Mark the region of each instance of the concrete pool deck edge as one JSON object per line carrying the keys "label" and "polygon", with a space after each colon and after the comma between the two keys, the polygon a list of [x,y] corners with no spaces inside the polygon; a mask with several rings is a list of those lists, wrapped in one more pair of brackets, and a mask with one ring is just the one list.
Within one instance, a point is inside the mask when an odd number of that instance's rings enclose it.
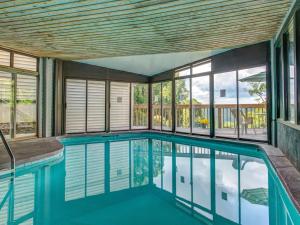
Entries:
{"label": "concrete pool deck edge", "polygon": [[[55,156],[63,152],[63,145],[54,137],[49,138],[39,138],[23,140],[9,141],[8,143],[11,149],[15,156],[16,160],[16,167],[23,165],[23,164],[32,163],[45,159]],[[3,145],[0,145],[0,172],[10,171],[10,159]]]}

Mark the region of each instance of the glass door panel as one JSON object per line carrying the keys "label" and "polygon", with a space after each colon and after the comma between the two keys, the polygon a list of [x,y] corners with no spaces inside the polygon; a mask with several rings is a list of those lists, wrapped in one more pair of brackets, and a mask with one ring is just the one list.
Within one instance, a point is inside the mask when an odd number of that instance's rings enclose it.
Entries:
{"label": "glass door panel", "polygon": [[210,120],[209,116],[210,114],[210,107],[209,80],[209,76],[200,76],[202,77],[198,77],[192,78],[192,123],[193,121],[192,126],[193,124],[192,131],[193,133],[202,134],[207,134],[207,136],[210,132],[210,128],[209,124]]}
{"label": "glass door panel", "polygon": [[155,129],[160,130],[161,128],[161,83],[153,83],[152,86],[152,129]]}
{"label": "glass door panel", "polygon": [[132,84],[132,98],[131,103],[132,101],[132,108],[131,106],[132,114],[131,112],[132,120],[131,118],[132,124],[132,129],[143,129],[148,128],[148,84]]}
{"label": "glass door panel", "polygon": [[8,73],[2,72],[0,72],[0,128],[4,134],[4,135],[9,137],[11,134],[11,127],[12,129],[11,120],[12,98],[12,75]]}
{"label": "glass door panel", "polygon": [[263,67],[258,67],[241,70],[238,71],[239,99],[239,130],[240,138],[243,138],[259,140],[267,140],[267,128],[266,93],[266,70],[265,66],[261,66]]}
{"label": "glass door panel", "polygon": [[170,81],[168,82],[163,82],[162,85],[162,129],[165,130],[172,130],[172,82]]}
{"label": "glass door panel", "polygon": [[238,130],[237,119],[238,115],[237,110],[237,90],[236,71],[231,71],[233,72],[229,72],[217,74],[214,75],[214,97],[215,119],[215,135],[224,137],[237,138],[238,136]]}
{"label": "glass door panel", "polygon": [[110,102],[111,102],[110,109],[110,128],[112,131],[119,130],[129,130],[129,121],[130,115],[129,117],[130,112],[129,107],[129,99],[130,85],[129,83],[115,82],[111,82],[111,86],[110,93],[111,91]]}
{"label": "glass door panel", "polygon": [[66,128],[66,133],[82,133],[86,131],[86,80],[72,79],[67,79],[66,82],[66,120],[65,124]]}
{"label": "glass door panel", "polygon": [[175,81],[175,87],[176,97],[175,101],[176,105],[176,131],[189,133],[190,131],[190,79],[188,78],[186,79],[179,79]]}
{"label": "glass door panel", "polygon": [[37,96],[37,77],[31,76],[21,75],[17,75],[16,84],[16,89],[17,87],[16,94],[16,137],[31,136],[36,135],[37,115],[36,109],[37,109],[36,105],[37,101],[36,102]]}

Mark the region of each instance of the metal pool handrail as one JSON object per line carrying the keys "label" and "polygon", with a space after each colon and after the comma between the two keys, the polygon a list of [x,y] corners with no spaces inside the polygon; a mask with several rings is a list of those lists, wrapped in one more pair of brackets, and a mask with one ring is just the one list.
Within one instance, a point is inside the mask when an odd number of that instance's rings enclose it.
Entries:
{"label": "metal pool handrail", "polygon": [[15,168],[15,157],[8,144],[1,129],[0,130],[0,134],[1,138],[6,150],[10,157],[11,165],[11,169],[14,170]]}

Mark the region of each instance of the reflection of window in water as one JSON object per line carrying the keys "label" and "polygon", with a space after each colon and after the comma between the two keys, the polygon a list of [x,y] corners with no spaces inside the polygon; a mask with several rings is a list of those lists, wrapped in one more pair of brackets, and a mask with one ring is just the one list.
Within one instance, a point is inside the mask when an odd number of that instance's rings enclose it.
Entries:
{"label": "reflection of window in water", "polygon": [[[116,191],[125,189],[129,188],[129,141],[122,141],[120,142],[110,142],[110,191]],[[121,170],[121,175],[120,173]]]}
{"label": "reflection of window in water", "polygon": [[13,217],[15,221],[32,214],[31,216],[26,219],[25,223],[28,224],[33,224],[33,217],[35,198],[35,175],[33,174],[26,174],[15,179],[14,190],[14,217]]}
{"label": "reflection of window in water", "polygon": [[10,191],[11,191],[9,187],[10,186],[10,182],[9,179],[3,179],[5,180],[0,180],[0,203],[2,203],[2,207],[0,204],[0,225],[6,225],[10,223],[8,223],[9,215],[9,197],[7,199],[7,195],[10,196]]}
{"label": "reflection of window in water", "polygon": [[233,154],[224,152],[216,151],[215,170],[215,189],[216,195],[215,193],[216,203],[216,213],[221,216],[225,218],[234,222],[239,222],[239,208],[238,201],[239,197],[238,190],[238,171],[233,166],[233,162],[239,157],[235,154]]}
{"label": "reflection of window in water", "polygon": [[186,145],[176,144],[176,169],[177,167],[176,174],[176,196],[177,196],[186,200],[190,201],[191,199],[191,185],[190,160],[191,162],[190,155],[190,146]]}
{"label": "reflection of window in water", "polygon": [[81,145],[67,146],[65,148],[66,173],[65,184],[65,200],[67,201],[82,198],[93,195],[104,193],[104,178],[105,174],[104,147],[104,143],[96,143],[94,144]]}
{"label": "reflection of window in water", "polygon": [[207,209],[211,209],[211,186],[210,161],[211,154],[210,153],[210,149],[192,146],[193,156],[193,165],[192,169],[193,179],[193,202],[204,207]]}
{"label": "reflection of window in water", "polygon": [[[252,157],[244,156],[240,156],[240,177],[241,209],[241,223],[247,225],[256,224],[265,225],[269,225],[269,221],[268,190],[268,171],[267,167],[262,159]],[[256,172],[259,171],[259,173]]]}
{"label": "reflection of window in water", "polygon": [[148,172],[149,172],[148,161],[148,140],[135,140],[131,141],[131,169],[132,169],[131,173],[132,181],[131,180],[132,187],[136,187],[141,186],[148,184],[149,180],[148,181],[149,177]]}

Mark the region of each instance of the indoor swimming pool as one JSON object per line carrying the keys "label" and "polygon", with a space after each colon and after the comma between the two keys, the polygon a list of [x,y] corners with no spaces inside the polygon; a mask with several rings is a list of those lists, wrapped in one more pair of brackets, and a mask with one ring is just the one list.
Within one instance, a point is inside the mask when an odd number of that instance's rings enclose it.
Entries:
{"label": "indoor swimming pool", "polygon": [[250,225],[300,225],[299,213],[288,196],[264,152],[253,145],[195,139],[173,135],[150,133],[139,133],[101,136],[97,135],[92,136],[64,138],[60,140],[64,146],[64,151],[58,156],[18,168],[14,177],[3,175],[0,179],[0,224],[77,225],[188,225],[233,225],[237,224]]}

